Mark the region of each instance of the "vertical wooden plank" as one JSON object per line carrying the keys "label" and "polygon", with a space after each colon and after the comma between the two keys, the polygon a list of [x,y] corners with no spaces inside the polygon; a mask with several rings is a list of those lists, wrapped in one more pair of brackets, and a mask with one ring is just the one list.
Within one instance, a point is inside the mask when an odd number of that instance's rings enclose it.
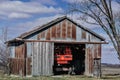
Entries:
{"label": "vertical wooden plank", "polygon": [[50,40],[50,30],[49,28],[46,32],[47,36],[46,34],[46,40]]}
{"label": "vertical wooden plank", "polygon": [[29,57],[30,58],[26,58],[26,75],[31,75],[31,58]]}
{"label": "vertical wooden plank", "polygon": [[90,47],[90,51],[89,54],[90,52],[89,57],[89,65],[90,69],[89,67],[89,72],[92,76],[93,72],[93,61],[92,52],[93,48],[92,45],[93,47],[92,43]]}
{"label": "vertical wooden plank", "polygon": [[94,47],[93,46],[95,45],[91,44],[87,44],[86,47],[87,48],[86,55],[86,66],[85,64],[86,68],[86,73],[85,71],[86,75],[91,76],[93,75],[93,62],[94,64],[93,60],[94,60],[93,56],[94,48],[93,50]]}
{"label": "vertical wooden plank", "polygon": [[[40,41],[38,46],[36,44],[38,43],[38,42],[34,42],[34,45],[33,51],[34,49],[33,60],[32,75],[52,75],[53,73],[52,74],[53,71],[52,70],[54,57],[53,55],[54,53],[53,54],[54,49],[53,45],[55,45],[48,42],[41,42]],[[38,49],[39,50],[35,49],[35,46],[37,46],[36,49],[37,47]],[[38,56],[35,55],[36,53],[37,55]]]}
{"label": "vertical wooden plank", "polygon": [[25,44],[24,43],[20,44],[17,43],[15,47],[15,57],[18,58],[24,58],[25,54]]}
{"label": "vertical wooden plank", "polygon": [[43,62],[43,44],[44,43],[40,42],[40,62],[39,67],[40,65],[39,70],[39,74],[42,75],[43,73],[43,66],[42,68]]}
{"label": "vertical wooden plank", "polygon": [[94,58],[97,58],[97,51],[96,44],[94,44]]}
{"label": "vertical wooden plank", "polygon": [[62,38],[65,39],[66,37],[66,21],[65,19],[62,23]]}
{"label": "vertical wooden plank", "polygon": [[90,34],[88,36],[88,42],[90,42],[91,41]]}
{"label": "vertical wooden plank", "polygon": [[41,34],[40,32],[37,36],[37,39],[40,40],[41,38]]}
{"label": "vertical wooden plank", "polygon": [[50,60],[49,65],[49,75],[52,75],[53,74],[53,70],[54,58],[54,43],[49,43],[50,47],[49,45],[49,49],[51,53],[50,55],[49,53],[49,62]]}
{"label": "vertical wooden plank", "polygon": [[32,65],[33,70],[33,72],[32,70],[33,75],[38,75],[37,64],[37,43],[35,42],[33,42],[33,67]]}
{"label": "vertical wooden plank", "polygon": [[47,67],[48,65],[48,55],[47,48],[48,42],[45,42],[45,54],[46,52],[45,57],[45,62],[46,60],[45,67],[45,71],[46,69],[45,74],[45,75],[49,75],[48,74],[49,71]]}
{"label": "vertical wooden plank", "polygon": [[[23,43],[17,43],[16,45],[15,52],[16,50],[15,54],[15,58],[13,58],[11,64],[12,62],[11,66],[12,70],[11,68],[13,74],[15,74],[20,75],[18,74],[23,75],[25,75],[25,44]],[[21,66],[22,66],[22,67],[21,68]]]}
{"label": "vertical wooden plank", "polygon": [[49,65],[48,60],[48,54],[49,54],[48,50],[49,52],[48,47],[48,42],[46,42],[45,46],[46,44],[46,56],[45,54],[46,58],[46,62],[45,67],[46,65],[46,70],[45,74],[48,75],[49,71],[48,66],[49,66],[48,63]]}
{"label": "vertical wooden plank", "polygon": [[[39,42],[34,42],[34,44],[37,44],[36,47],[37,45],[36,49],[37,47],[36,52],[37,53],[35,59],[36,57],[36,64],[34,68],[36,68],[36,72],[37,70],[36,74],[38,77],[39,73],[39,70],[38,72],[39,68],[39,52],[40,54],[39,49],[39,44],[40,46]],[[34,64],[34,63],[33,62],[33,64]],[[35,74],[34,73],[34,75],[35,75]]]}
{"label": "vertical wooden plank", "polygon": [[41,74],[41,64],[42,66],[41,62],[40,58],[41,60],[41,43],[39,41],[39,48],[38,46],[39,50],[38,59],[39,60],[38,67],[38,73]]}
{"label": "vertical wooden plank", "polygon": [[59,22],[56,26],[56,31],[57,29],[56,34],[56,38],[60,38],[61,30],[60,24]]}
{"label": "vertical wooden plank", "polygon": [[76,25],[72,24],[72,39],[76,40]]}
{"label": "vertical wooden plank", "polygon": [[40,33],[40,37],[42,41],[43,40],[45,39],[45,31],[44,31]]}
{"label": "vertical wooden plank", "polygon": [[87,54],[86,52],[87,56],[86,60],[87,64],[86,62],[87,71],[86,69],[86,74],[89,75],[89,56],[90,52],[89,54],[90,50],[89,45],[87,45]]}
{"label": "vertical wooden plank", "polygon": [[18,51],[19,53],[18,49],[19,50],[18,46],[15,46],[15,57],[18,57]]}
{"label": "vertical wooden plank", "polygon": [[101,59],[99,58],[95,58],[94,60],[94,64],[93,69],[94,67],[93,76],[99,78],[101,77]]}
{"label": "vertical wooden plank", "polygon": [[12,58],[10,58],[10,70],[12,74],[20,75],[23,76],[24,74],[24,69],[25,71],[24,66],[24,59]]}
{"label": "vertical wooden plank", "polygon": [[45,66],[46,63],[45,56],[46,58],[45,53],[46,55],[45,48],[45,42],[43,42],[43,60],[42,58],[43,66],[42,64],[43,69],[42,73],[44,74],[41,75],[45,75],[45,74],[46,68],[45,70],[46,64]]}
{"label": "vertical wooden plank", "polygon": [[90,51],[90,47],[89,49],[88,60],[89,67],[88,65],[89,69],[88,67],[89,71],[89,75],[90,74],[90,70],[91,68],[90,63],[91,65],[90,61],[91,63],[90,56],[91,52]]}
{"label": "vertical wooden plank", "polygon": [[68,24],[67,31],[67,36],[68,38],[72,38],[71,34],[72,36],[72,27],[71,22],[67,21],[67,26]]}
{"label": "vertical wooden plank", "polygon": [[96,44],[98,45],[97,49],[98,51],[97,58],[101,58],[101,44]]}
{"label": "vertical wooden plank", "polygon": [[51,27],[52,31],[52,35],[51,35],[54,40],[56,37],[56,26],[52,26],[54,27]]}
{"label": "vertical wooden plank", "polygon": [[31,70],[31,74],[34,75],[34,63],[33,65],[34,60],[34,56],[33,52],[34,54],[33,49],[33,42],[31,42],[31,55],[32,53],[31,61],[31,65],[32,63],[31,68],[32,66]]}
{"label": "vertical wooden plank", "polygon": [[82,39],[86,39],[86,31],[82,30],[81,33],[82,31]]}

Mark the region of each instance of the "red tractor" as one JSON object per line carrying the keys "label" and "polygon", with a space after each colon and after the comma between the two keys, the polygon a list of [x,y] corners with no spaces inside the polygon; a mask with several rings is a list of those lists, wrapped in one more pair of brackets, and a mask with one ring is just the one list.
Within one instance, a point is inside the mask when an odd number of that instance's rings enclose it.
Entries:
{"label": "red tractor", "polygon": [[71,63],[73,59],[71,48],[67,46],[63,46],[65,47],[56,47],[55,49],[54,62],[54,73],[62,71],[69,71],[71,67]]}

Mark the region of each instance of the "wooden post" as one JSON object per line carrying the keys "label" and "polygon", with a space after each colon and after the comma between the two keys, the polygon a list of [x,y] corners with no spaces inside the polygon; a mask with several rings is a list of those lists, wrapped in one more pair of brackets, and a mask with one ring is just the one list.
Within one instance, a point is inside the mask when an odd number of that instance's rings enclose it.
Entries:
{"label": "wooden post", "polygon": [[101,76],[101,59],[99,58],[95,58],[94,61],[94,69],[93,76],[97,78],[100,78]]}

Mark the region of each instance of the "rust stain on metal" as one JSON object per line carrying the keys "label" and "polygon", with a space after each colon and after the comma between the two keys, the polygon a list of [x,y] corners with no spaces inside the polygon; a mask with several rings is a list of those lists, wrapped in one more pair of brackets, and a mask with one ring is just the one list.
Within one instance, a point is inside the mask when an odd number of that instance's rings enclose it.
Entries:
{"label": "rust stain on metal", "polygon": [[50,29],[52,29],[51,32],[51,36],[52,38],[56,38],[56,26],[54,26]]}
{"label": "rust stain on metal", "polygon": [[72,37],[75,41],[76,39],[76,27],[73,23],[72,25]]}
{"label": "rust stain on metal", "polygon": [[57,29],[56,34],[56,38],[60,38],[61,29],[60,24],[59,22],[56,26],[56,31]]}
{"label": "rust stain on metal", "polygon": [[49,28],[46,32],[47,33],[46,36],[46,40],[50,40],[50,33],[51,35],[50,30]]}
{"label": "rust stain on metal", "polygon": [[62,23],[62,38],[65,39],[66,37],[66,21],[65,19]]}
{"label": "rust stain on metal", "polygon": [[83,29],[82,32],[82,39],[86,39],[86,33]]}
{"label": "rust stain on metal", "polygon": [[45,38],[45,31],[44,31],[40,33],[41,38]]}
{"label": "rust stain on metal", "polygon": [[67,23],[68,24],[67,27],[68,27],[67,30],[67,37],[69,38],[73,38],[71,36],[72,28],[71,24],[68,20]]}

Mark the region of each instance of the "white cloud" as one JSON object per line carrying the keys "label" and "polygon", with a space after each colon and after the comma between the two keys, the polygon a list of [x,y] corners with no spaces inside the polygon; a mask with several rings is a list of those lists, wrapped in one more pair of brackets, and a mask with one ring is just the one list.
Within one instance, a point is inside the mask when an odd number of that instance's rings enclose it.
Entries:
{"label": "white cloud", "polygon": [[8,15],[8,18],[27,18],[31,17],[31,15],[22,13],[10,13],[12,14]]}
{"label": "white cloud", "polygon": [[37,2],[28,2],[14,1],[4,1],[0,3],[0,17],[1,15],[9,18],[26,18],[30,17],[30,14],[32,17],[32,14],[43,14],[54,13],[58,13],[63,11],[62,8],[58,8],[60,7],[56,8],[52,6],[49,6],[49,7]]}
{"label": "white cloud", "polygon": [[84,2],[89,0],[62,0],[69,3],[73,3],[78,2],[76,3],[80,2]]}
{"label": "white cloud", "polygon": [[57,3],[56,4],[55,0],[32,0],[30,1],[37,2],[43,4],[52,5],[56,5]]}
{"label": "white cloud", "polygon": [[21,27],[28,29],[27,27],[29,27],[31,29],[38,27],[36,26],[40,27],[40,26],[49,22],[63,15],[54,15],[56,16],[43,17],[41,17],[33,21],[28,22],[19,24],[19,26],[23,26]]}

